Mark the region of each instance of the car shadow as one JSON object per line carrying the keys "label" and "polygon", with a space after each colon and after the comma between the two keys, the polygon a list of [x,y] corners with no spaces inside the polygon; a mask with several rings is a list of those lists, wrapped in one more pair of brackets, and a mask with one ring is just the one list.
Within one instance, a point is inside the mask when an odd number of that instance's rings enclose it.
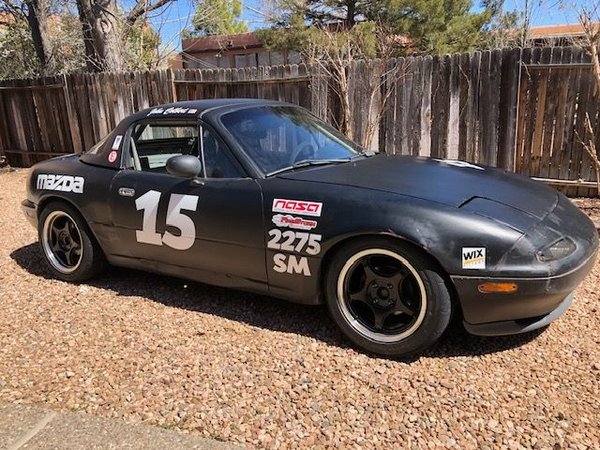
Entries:
{"label": "car shadow", "polygon": [[[101,275],[87,282],[87,285],[111,291],[120,296],[139,296],[167,306],[214,315],[263,329],[297,334],[313,338],[334,346],[353,349],[352,345],[341,333],[330,318],[324,306],[312,306],[296,304],[266,296],[243,292],[135,270],[111,267]],[[454,320],[438,343],[421,355],[421,357],[438,358],[458,356],[477,356],[504,351],[523,345],[541,334],[545,329],[514,336],[486,338],[474,336],[467,333],[459,320]],[[38,243],[33,243],[15,250],[9,255],[17,264],[31,274],[49,279],[53,279]],[[419,358],[414,358],[403,362],[412,362]]]}

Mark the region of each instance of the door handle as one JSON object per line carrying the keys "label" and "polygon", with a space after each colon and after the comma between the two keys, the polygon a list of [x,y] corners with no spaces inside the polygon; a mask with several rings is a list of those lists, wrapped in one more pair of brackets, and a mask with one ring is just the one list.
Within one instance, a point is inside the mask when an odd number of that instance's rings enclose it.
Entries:
{"label": "door handle", "polygon": [[118,194],[121,196],[129,197],[133,197],[135,194],[135,189],[132,188],[122,187],[120,189],[119,187]]}

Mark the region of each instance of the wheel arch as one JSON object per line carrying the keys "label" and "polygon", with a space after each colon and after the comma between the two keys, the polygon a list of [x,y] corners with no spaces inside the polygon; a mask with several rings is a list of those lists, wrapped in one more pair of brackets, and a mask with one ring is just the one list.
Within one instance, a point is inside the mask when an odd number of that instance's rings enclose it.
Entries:
{"label": "wheel arch", "polygon": [[389,242],[396,243],[400,242],[411,247],[424,255],[431,260],[445,280],[450,289],[451,299],[454,307],[458,312],[460,309],[460,304],[455,286],[447,272],[436,257],[421,244],[403,236],[395,233],[387,232],[365,232],[345,237],[335,242],[324,254],[322,258],[319,274],[319,290],[323,296],[325,289],[326,275],[332,258],[343,248],[353,242],[359,241],[366,238],[377,238]]}
{"label": "wheel arch", "polygon": [[62,203],[67,205],[75,210],[79,214],[82,219],[87,230],[95,241],[101,248],[103,253],[105,253],[100,242],[91,226],[89,224],[88,220],[79,207],[71,200],[61,196],[52,194],[45,196],[39,200],[36,211],[38,222],[41,214],[43,210],[47,207],[47,205],[53,202]]}
{"label": "wheel arch", "polygon": [[49,203],[56,202],[64,203],[73,208],[80,214],[83,219],[87,221],[81,210],[77,206],[74,202],[64,197],[57,195],[52,194],[44,196],[40,199],[37,205],[37,209],[36,213],[39,220],[41,213],[46,207]]}

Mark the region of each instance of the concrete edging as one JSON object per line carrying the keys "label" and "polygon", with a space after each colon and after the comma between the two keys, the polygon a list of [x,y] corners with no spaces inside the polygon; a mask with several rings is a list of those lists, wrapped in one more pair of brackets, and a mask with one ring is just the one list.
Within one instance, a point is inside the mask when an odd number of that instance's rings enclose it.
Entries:
{"label": "concrete edging", "polygon": [[60,450],[79,448],[129,448],[162,449],[169,448],[211,450],[231,450],[241,447],[180,432],[142,424],[129,424],[122,420],[105,418],[83,413],[69,412],[65,413],[19,404],[0,404],[0,449],[17,450],[23,448],[37,449],[50,448]]}

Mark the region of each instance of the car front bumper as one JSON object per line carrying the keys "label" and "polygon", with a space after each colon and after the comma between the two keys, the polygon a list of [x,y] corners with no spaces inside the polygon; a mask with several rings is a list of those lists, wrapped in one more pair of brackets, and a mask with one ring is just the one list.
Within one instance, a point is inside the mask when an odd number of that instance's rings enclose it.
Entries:
{"label": "car front bumper", "polygon": [[37,229],[38,221],[36,208],[35,204],[28,200],[24,200],[21,204],[21,209],[25,216],[32,225]]}
{"label": "car front bumper", "polygon": [[574,294],[572,292],[552,311],[544,315],[523,319],[511,320],[478,324],[470,324],[464,321],[463,324],[466,330],[473,335],[486,336],[495,336],[510,335],[524,333],[544,327],[560,317],[568,309],[572,302]]}
{"label": "car front bumper", "polygon": [[[531,331],[544,326],[555,320],[566,311],[572,301],[573,291],[594,266],[596,259],[596,250],[592,255],[576,268],[566,273],[546,278],[507,278],[467,277],[455,276],[451,277],[458,292],[462,309],[465,328],[472,334],[490,336],[516,334]],[[482,294],[478,288],[481,283],[497,282],[501,283],[510,282],[518,285],[518,292],[511,294]]]}

